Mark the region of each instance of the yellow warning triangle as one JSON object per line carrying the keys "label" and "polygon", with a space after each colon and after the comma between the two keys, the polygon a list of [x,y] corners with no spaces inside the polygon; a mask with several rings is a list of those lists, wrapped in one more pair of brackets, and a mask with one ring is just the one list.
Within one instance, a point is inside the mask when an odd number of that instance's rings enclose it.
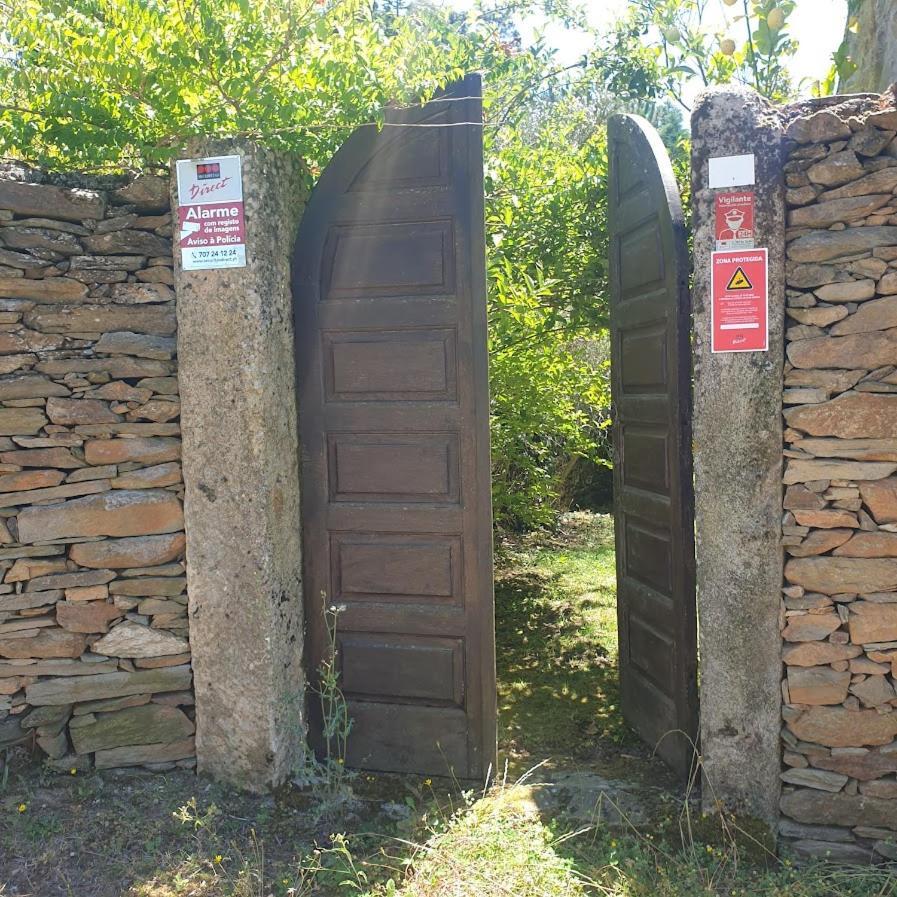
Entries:
{"label": "yellow warning triangle", "polygon": [[739,265],[729,282],[726,288],[728,291],[732,291],[752,289],[752,284],[741,267]]}

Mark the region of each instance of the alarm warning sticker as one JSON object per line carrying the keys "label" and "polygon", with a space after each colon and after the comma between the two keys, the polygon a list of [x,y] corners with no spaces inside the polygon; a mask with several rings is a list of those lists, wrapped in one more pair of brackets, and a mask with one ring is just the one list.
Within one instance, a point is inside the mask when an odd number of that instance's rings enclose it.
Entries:
{"label": "alarm warning sticker", "polygon": [[177,160],[178,205],[177,242],[181,252],[181,265],[184,270],[197,270],[242,267],[246,267],[246,231],[242,184],[242,158],[236,155]]}

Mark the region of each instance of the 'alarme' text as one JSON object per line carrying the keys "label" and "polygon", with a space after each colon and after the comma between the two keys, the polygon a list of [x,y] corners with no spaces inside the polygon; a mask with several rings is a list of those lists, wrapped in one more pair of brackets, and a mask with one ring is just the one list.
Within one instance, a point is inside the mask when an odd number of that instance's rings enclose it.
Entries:
{"label": "'alarme' text", "polygon": [[236,217],[239,213],[239,207],[216,207],[212,208],[194,207],[189,207],[184,218],[187,220],[205,220]]}

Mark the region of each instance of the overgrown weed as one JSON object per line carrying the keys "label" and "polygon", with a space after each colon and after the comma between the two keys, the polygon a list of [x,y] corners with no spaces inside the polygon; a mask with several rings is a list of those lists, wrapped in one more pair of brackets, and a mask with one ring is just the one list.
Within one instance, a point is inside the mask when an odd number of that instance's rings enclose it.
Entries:
{"label": "overgrown weed", "polygon": [[350,783],[357,773],[346,766],[349,737],[354,723],[348,712],[348,704],[340,685],[340,668],[338,654],[338,628],[339,616],[345,609],[345,605],[328,605],[326,591],[320,594],[323,619],[327,639],[324,658],[317,668],[317,682],[313,689],[318,699],[320,718],[320,757],[312,750],[306,751],[302,765],[292,780],[297,787],[308,790],[310,798],[308,804],[316,822],[338,816],[340,811],[355,799]]}

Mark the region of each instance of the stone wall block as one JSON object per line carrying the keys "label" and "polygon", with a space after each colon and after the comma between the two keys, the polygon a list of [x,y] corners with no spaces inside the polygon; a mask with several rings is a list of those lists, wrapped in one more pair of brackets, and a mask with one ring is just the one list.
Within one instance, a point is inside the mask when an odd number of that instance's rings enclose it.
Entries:
{"label": "stone wall block", "polygon": [[[809,338],[789,328],[784,378],[788,385],[813,385],[819,395],[785,396],[783,453],[787,461],[784,484],[803,483],[799,496],[790,485],[781,509],[786,554],[783,587],[785,683],[783,689],[783,835],[798,854],[835,856],[855,863],[888,860],[897,824],[893,811],[897,768],[897,537],[894,465],[897,451],[897,307],[892,294],[897,290],[897,202],[889,193],[897,183],[897,161],[889,150],[897,124],[893,94],[834,97],[783,109],[790,133],[832,133],[838,120],[851,129],[850,148],[857,151],[847,166],[841,140],[817,140],[812,152],[787,143],[786,177],[812,176],[813,169],[840,171],[846,182],[815,197],[788,196],[790,223],[801,227],[787,247],[790,260],[799,266],[822,261],[809,277],[791,277],[788,308],[814,314],[818,332]],[[835,521],[843,521],[845,537],[833,538]]]}

